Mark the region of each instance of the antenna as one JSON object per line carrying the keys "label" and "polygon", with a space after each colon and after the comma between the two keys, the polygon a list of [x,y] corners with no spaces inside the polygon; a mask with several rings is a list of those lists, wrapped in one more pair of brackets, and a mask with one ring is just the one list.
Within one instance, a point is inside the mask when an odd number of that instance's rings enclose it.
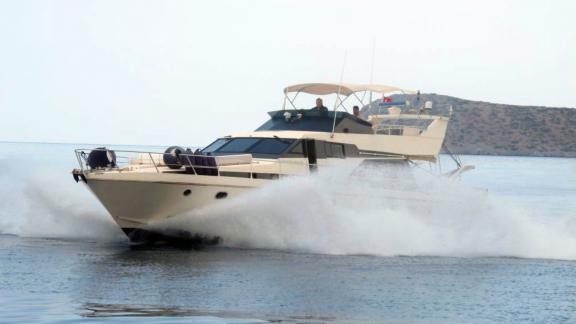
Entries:
{"label": "antenna", "polygon": [[335,101],[334,108],[334,115],[332,132],[330,137],[333,138],[335,129],[336,117],[336,111],[338,107],[338,101],[340,100],[340,96],[343,79],[345,68],[347,55],[347,51],[345,51],[344,56],[343,64],[342,66],[339,84],[338,89],[337,97]]}
{"label": "antenna", "polygon": [[[372,49],[372,55],[370,71],[370,78],[369,82],[370,86],[373,82],[374,66],[375,58],[375,54],[376,40],[377,39],[373,38]],[[372,91],[370,91],[369,98],[369,105],[368,112],[369,114],[372,110]]]}
{"label": "antenna", "polygon": [[373,82],[374,67],[375,61],[375,53],[376,39],[374,38],[373,37],[372,50],[371,64],[370,71],[370,80],[369,84],[372,84]]}

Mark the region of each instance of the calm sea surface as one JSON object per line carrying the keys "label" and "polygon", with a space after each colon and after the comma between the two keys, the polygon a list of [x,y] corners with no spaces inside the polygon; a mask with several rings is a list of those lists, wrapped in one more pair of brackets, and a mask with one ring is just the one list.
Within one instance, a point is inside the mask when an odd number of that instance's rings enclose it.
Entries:
{"label": "calm sea surface", "polygon": [[[382,231],[398,223],[379,222],[372,217],[363,224],[363,216],[375,212],[357,207],[355,215],[335,215],[340,223],[337,236],[323,236],[322,242],[291,242],[288,237],[300,235],[299,229],[271,228],[283,234],[282,244],[258,233],[244,238],[232,247],[207,248],[201,251],[161,248],[135,249],[130,246],[102,207],[82,185],[74,182],[70,173],[77,163],[72,150],[79,145],[0,143],[0,322],[143,322],[243,323],[458,322],[576,322],[576,159],[462,156],[464,163],[476,165],[476,169],[462,176],[461,182],[467,186],[487,189],[492,201],[490,208],[470,218],[469,212],[447,211],[431,221],[419,222],[416,216],[407,215],[408,222],[399,227],[393,240],[378,235],[380,226]],[[344,236],[348,242],[336,252],[325,247]],[[464,203],[474,205],[476,196],[466,196]],[[442,167],[448,171],[450,159],[443,156]],[[309,226],[318,226],[318,218]]]}

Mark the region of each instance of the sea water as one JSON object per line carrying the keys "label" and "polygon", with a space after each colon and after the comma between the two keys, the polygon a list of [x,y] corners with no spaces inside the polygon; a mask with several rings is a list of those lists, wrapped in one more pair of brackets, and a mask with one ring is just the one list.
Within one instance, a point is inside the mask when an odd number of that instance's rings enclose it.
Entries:
{"label": "sea water", "polygon": [[[197,251],[168,248],[132,249],[109,215],[82,183],[75,183],[69,171],[78,165],[72,149],[83,145],[55,144],[0,143],[0,322],[29,321],[56,322],[89,321],[235,323],[284,322],[289,323],[365,322],[576,322],[576,159],[462,156],[463,163],[476,165],[476,169],[461,176],[458,184],[423,176],[434,201],[449,201],[445,204],[428,203],[425,213],[382,199],[390,185],[380,173],[371,174],[370,181],[353,181],[334,172],[310,178],[289,178],[214,207],[175,217],[168,225],[224,234],[224,246]],[[450,157],[442,156],[442,173],[451,170]],[[116,149],[159,150],[163,148],[116,146]],[[439,171],[424,164],[419,167],[423,174]]]}

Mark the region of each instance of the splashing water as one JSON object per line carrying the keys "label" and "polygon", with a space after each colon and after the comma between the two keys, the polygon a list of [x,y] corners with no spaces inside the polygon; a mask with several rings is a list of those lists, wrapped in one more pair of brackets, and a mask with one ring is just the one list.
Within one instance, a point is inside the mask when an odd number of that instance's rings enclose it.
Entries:
{"label": "splashing water", "polygon": [[[418,171],[414,179],[395,176],[382,170],[371,170],[353,177],[345,176],[350,170],[336,169],[309,177],[297,177],[284,179],[207,208],[177,216],[155,226],[162,228],[183,228],[196,232],[223,237],[225,246],[244,247],[345,255],[350,254],[365,254],[382,256],[403,255],[471,256],[506,256],[561,259],[576,259],[576,223],[572,217],[543,217],[508,205],[505,201],[456,183],[431,177]],[[83,185],[74,183],[67,172],[46,171],[15,178],[8,175],[18,172],[3,164],[0,176],[0,234],[12,234],[23,236],[109,241],[126,240],[121,231],[105,210]]]}
{"label": "splashing water", "polygon": [[156,224],[156,228],[175,228],[221,236],[226,246],[272,249],[343,255],[350,254],[363,254],[383,256],[407,255],[462,256],[509,256],[535,258],[576,259],[576,223],[572,218],[544,219],[536,217],[488,196],[485,191],[469,188],[454,182],[417,172],[415,179],[403,179],[381,170],[373,169],[363,174],[349,177],[340,169],[309,177],[292,178],[277,182],[215,206],[175,217],[166,222]]}
{"label": "splashing water", "polygon": [[64,177],[60,174],[44,173],[34,175],[27,179],[22,180],[22,184],[11,183],[11,186],[3,186],[0,190],[0,194],[3,198],[0,202],[0,234],[11,234],[26,237],[59,238],[70,239],[88,239],[102,241],[113,241],[123,239],[123,235],[121,231],[104,209],[88,191],[71,181],[71,177]]}

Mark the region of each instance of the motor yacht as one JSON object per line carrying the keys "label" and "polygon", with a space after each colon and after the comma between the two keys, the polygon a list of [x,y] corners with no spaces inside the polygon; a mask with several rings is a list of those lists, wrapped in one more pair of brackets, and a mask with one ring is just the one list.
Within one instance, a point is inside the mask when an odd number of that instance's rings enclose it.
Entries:
{"label": "motor yacht", "polygon": [[[241,196],[245,192],[288,177],[307,176],[331,167],[346,166],[356,169],[368,166],[386,167],[392,164],[408,164],[414,161],[436,162],[444,140],[450,116],[437,116],[429,114],[431,106],[426,103],[419,107],[406,107],[406,103],[390,101],[390,95],[413,93],[400,88],[382,85],[333,84],[329,83],[305,83],[284,88],[284,104],[282,109],[268,112],[269,118],[257,130],[223,136],[201,149],[194,150],[173,146],[162,152],[125,151],[102,148],[74,150],[80,166],[72,171],[75,181],[85,183],[107,210],[115,221],[131,240],[136,242],[175,237],[213,244],[219,242],[220,237],[206,237],[204,233],[181,231],[174,233],[156,233],[149,228],[150,224]],[[336,97],[333,109],[301,109],[297,100],[299,94]],[[351,101],[373,114],[364,119],[349,113]],[[373,106],[377,106],[375,115]]]}

